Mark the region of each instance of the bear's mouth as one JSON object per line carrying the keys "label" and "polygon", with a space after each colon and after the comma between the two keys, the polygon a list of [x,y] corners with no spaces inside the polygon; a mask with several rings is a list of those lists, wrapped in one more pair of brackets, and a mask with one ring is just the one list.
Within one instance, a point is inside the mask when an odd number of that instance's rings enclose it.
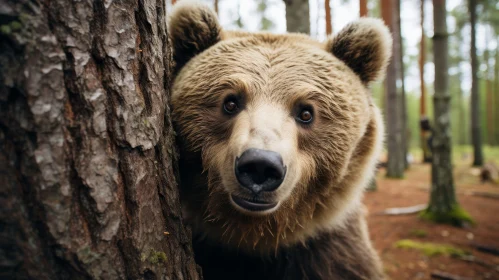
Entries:
{"label": "bear's mouth", "polygon": [[253,212],[259,212],[273,209],[274,208],[278,205],[278,202],[268,202],[256,199],[252,199],[250,200],[240,197],[236,196],[232,194],[231,197],[232,201],[238,206],[244,209],[245,210]]}

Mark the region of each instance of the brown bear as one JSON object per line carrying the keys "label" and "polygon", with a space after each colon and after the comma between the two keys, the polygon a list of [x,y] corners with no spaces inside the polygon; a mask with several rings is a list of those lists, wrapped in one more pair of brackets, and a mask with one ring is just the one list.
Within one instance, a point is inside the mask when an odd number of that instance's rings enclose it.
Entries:
{"label": "brown bear", "polygon": [[365,187],[373,177],[377,159],[382,148],[383,132],[382,118],[370,95],[369,85],[384,74],[391,52],[391,35],[380,20],[363,18],[349,25],[322,44],[303,34],[282,34],[231,32],[222,30],[215,13],[206,5],[181,0],[173,9],[169,24],[169,33],[173,46],[173,57],[176,65],[172,91],[173,120],[177,132],[180,155],[180,190],[185,219],[192,226],[195,257],[207,279],[384,279],[381,263],[369,240],[362,198]]}

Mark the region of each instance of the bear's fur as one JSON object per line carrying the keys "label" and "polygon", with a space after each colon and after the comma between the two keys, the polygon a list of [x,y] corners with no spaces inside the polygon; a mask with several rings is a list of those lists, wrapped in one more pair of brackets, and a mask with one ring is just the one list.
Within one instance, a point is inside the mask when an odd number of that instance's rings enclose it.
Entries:
{"label": "bear's fur", "polygon": [[[222,30],[215,13],[205,5],[184,0],[175,5],[168,25],[176,66],[172,94],[173,118],[177,130],[180,153],[181,198],[184,209],[184,217],[193,228],[196,261],[202,266],[205,279],[383,279],[383,273],[379,259],[370,242],[366,226],[364,208],[361,202],[364,189],[373,177],[377,159],[382,148],[383,126],[380,113],[374,104],[368,89],[370,83],[382,77],[391,54],[391,35],[380,20],[363,18],[347,26],[335,36],[322,43],[300,34],[282,34],[231,32]],[[251,213],[235,205],[231,195],[248,197],[247,191],[240,187],[234,175],[234,160],[251,147],[279,152],[287,171],[283,183],[275,191],[258,194],[259,198],[276,202],[278,206],[266,212]],[[236,98],[240,106],[237,114],[227,116],[222,109],[227,96]],[[297,122],[296,115],[303,105],[313,111],[313,122],[307,125]]]}

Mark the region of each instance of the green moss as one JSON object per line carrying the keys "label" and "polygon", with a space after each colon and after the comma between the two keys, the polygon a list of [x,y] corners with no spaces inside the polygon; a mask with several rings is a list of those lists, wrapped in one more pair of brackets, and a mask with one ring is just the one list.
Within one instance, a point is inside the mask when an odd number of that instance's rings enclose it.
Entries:
{"label": "green moss", "polygon": [[420,217],[425,220],[432,221],[438,223],[450,224],[452,225],[461,227],[466,224],[471,224],[471,225],[475,224],[471,216],[461,207],[457,204],[455,204],[450,211],[444,212],[438,212],[430,211],[430,208],[428,208],[424,211],[421,212]]}
{"label": "green moss", "polygon": [[152,250],[149,253],[149,257],[147,257],[147,255],[143,253],[140,256],[140,260],[144,263],[147,259],[151,264],[155,264],[162,263],[166,262],[166,254],[163,252],[159,252]]}
{"label": "green moss", "polygon": [[11,34],[12,31],[10,26],[8,25],[1,25],[0,28],[0,32],[5,35],[7,35]]}
{"label": "green moss", "polygon": [[165,253],[163,252],[152,252],[149,258],[149,261],[153,264],[158,264],[160,262],[166,262],[167,258]]}
{"label": "green moss", "polygon": [[421,238],[427,237],[428,233],[424,230],[420,229],[413,229],[415,230],[411,230],[410,235],[413,236]]}
{"label": "green moss", "polygon": [[461,257],[470,254],[464,250],[449,245],[433,243],[429,243],[421,242],[406,239],[395,242],[395,246],[398,248],[419,250],[427,256],[445,255],[446,256],[456,256]]}
{"label": "green moss", "polygon": [[18,21],[12,21],[12,22],[0,26],[0,32],[5,35],[9,35],[13,32],[21,30],[22,26],[22,24]]}
{"label": "green moss", "polygon": [[22,27],[21,23],[17,21],[13,21],[10,23],[10,27],[12,31],[17,31],[21,29]]}
{"label": "green moss", "polygon": [[19,18],[20,22],[22,23],[26,23],[30,22],[30,18],[31,19],[29,14],[25,13],[20,13]]}

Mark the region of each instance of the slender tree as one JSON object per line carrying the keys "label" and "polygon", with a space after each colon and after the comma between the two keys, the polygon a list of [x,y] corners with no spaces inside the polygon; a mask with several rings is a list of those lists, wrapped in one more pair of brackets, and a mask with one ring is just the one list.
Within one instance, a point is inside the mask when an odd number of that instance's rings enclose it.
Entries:
{"label": "slender tree", "polygon": [[[495,108],[499,108],[499,48],[496,48],[495,53],[494,77],[494,81],[495,103]],[[497,124],[499,124],[499,110],[496,109],[495,112],[494,123],[496,124],[495,139],[495,144],[499,146],[499,128],[497,128]],[[499,46],[499,34],[495,34],[497,35],[496,46]]]}
{"label": "slender tree", "polygon": [[260,30],[268,30],[272,28],[274,24],[266,15],[267,7],[268,9],[267,0],[259,0],[259,2],[257,8],[257,13],[260,17]]}
{"label": "slender tree", "polygon": [[286,23],[288,32],[294,32],[301,33],[310,34],[310,23],[309,4],[309,0],[284,0],[286,7]]}
{"label": "slender tree", "polygon": [[[420,89],[421,93],[420,102],[420,122],[425,122],[428,118],[426,111],[426,87],[424,77],[424,69],[426,61],[426,38],[424,26],[425,16],[425,10],[424,12],[425,4],[425,0],[420,0],[420,21],[421,29],[420,52],[419,61],[420,83]],[[420,128],[421,137],[420,135],[423,157],[423,162],[431,162],[431,153],[429,145],[427,140],[430,136],[431,132],[421,123]]]}
{"label": "slender tree", "polygon": [[328,0],[326,0],[324,1],[325,5],[325,17],[326,31],[326,35],[328,35],[332,34],[332,27],[331,12],[330,1]]}
{"label": "slender tree", "polygon": [[[367,0],[360,0],[359,3],[359,16],[362,17],[367,17],[368,15]],[[367,189],[369,191],[375,191],[377,188],[376,177],[374,177],[371,182]]]}
{"label": "slender tree", "polygon": [[407,157],[409,144],[409,140],[408,136],[409,132],[407,128],[407,122],[408,120],[406,103],[405,82],[405,66],[403,60],[404,50],[402,34],[401,25],[401,19],[400,15],[401,7],[401,1],[394,1],[394,16],[393,18],[396,25],[394,29],[394,33],[397,38],[399,51],[398,52],[398,56],[399,62],[397,65],[397,71],[398,75],[397,79],[400,86],[398,89],[400,96],[400,107],[402,119],[401,124],[402,137],[401,141],[403,146],[403,157],[404,167],[406,170],[409,166]]}
{"label": "slender tree", "polygon": [[405,168],[404,148],[403,137],[403,121],[400,88],[397,87],[397,82],[401,82],[402,67],[400,57],[401,45],[399,33],[399,26],[400,14],[398,12],[397,4],[392,0],[381,0],[382,17],[392,33],[393,39],[393,57],[387,69],[387,76],[385,80],[385,112],[387,128],[387,146],[388,152],[387,173],[387,177],[396,178],[402,178]]}
{"label": "slender tree", "polygon": [[217,15],[218,13],[219,15],[219,2],[218,0],[214,0],[214,9]]}
{"label": "slender tree", "polygon": [[480,103],[479,88],[478,71],[479,73],[476,43],[476,24],[477,20],[476,13],[476,8],[477,4],[476,0],[468,0],[468,8],[470,16],[471,34],[471,45],[470,50],[472,83],[471,92],[471,133],[473,149],[474,153],[473,166],[483,166],[482,136],[482,131],[480,117]]}
{"label": "slender tree", "polygon": [[165,0],[77,1],[58,0],[44,1],[18,0],[1,2],[0,67],[0,211],[1,230],[0,279],[200,279],[191,246],[190,235],[182,223],[176,179],[176,149],[168,105],[170,77],[172,61],[166,26]]}
{"label": "slender tree", "polygon": [[367,17],[368,15],[368,13],[367,0],[360,0],[359,3],[360,17]]}
{"label": "slender tree", "polygon": [[470,222],[471,218],[458,204],[455,194],[452,167],[451,155],[450,102],[451,96],[448,89],[448,39],[446,19],[446,0],[433,0],[433,11],[434,26],[433,47],[435,71],[435,80],[434,84],[435,90],[433,101],[434,101],[434,126],[432,146],[433,153],[432,160],[432,184],[428,208],[422,213],[422,217],[436,222],[449,223],[456,225],[461,225],[465,222]]}
{"label": "slender tree", "polygon": [[487,128],[486,132],[487,138],[487,142],[489,145],[493,145],[494,139],[494,132],[495,128],[493,118],[494,109],[493,90],[493,68],[491,63],[490,52],[488,47],[490,40],[490,26],[486,26],[485,35],[485,48],[483,56],[486,67],[484,75],[485,82],[486,106],[486,120]]}

